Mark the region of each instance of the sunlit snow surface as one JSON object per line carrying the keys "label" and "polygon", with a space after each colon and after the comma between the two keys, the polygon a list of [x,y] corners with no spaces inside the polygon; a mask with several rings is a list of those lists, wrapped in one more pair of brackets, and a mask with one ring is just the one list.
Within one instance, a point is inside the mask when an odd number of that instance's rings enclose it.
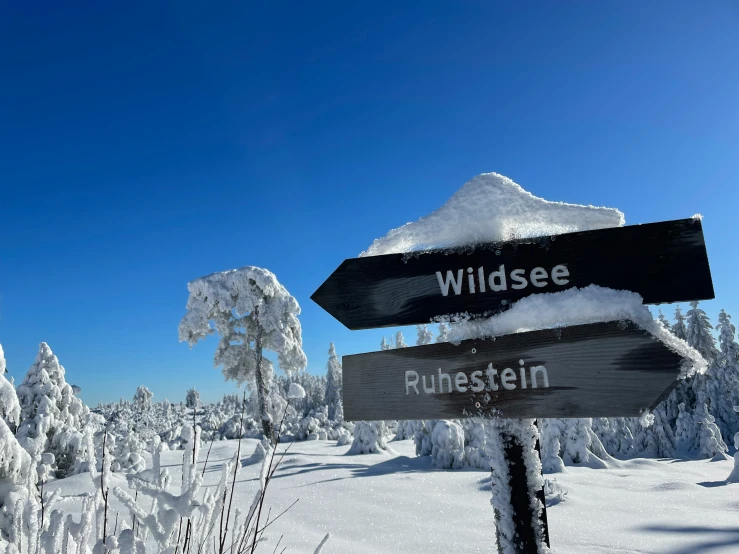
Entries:
{"label": "sunlit snow surface", "polygon": [[[430,457],[415,457],[412,441],[392,442],[395,454],[344,455],[350,446],[338,447],[327,441],[307,441],[293,444],[269,486],[265,510],[272,508],[272,517],[299,499],[296,505],[269,528],[269,540],[258,551],[271,553],[280,535],[287,554],[312,553],[327,532],[333,534],[321,554],[409,554],[494,553],[495,529],[490,501],[489,472],[477,470],[443,471],[432,468]],[[551,475],[567,492],[564,502],[549,506],[548,515],[553,551],[562,554],[736,554],[739,550],[739,484],[724,484],[734,462],[730,461],[638,460],[611,463],[611,469],[600,470],[568,466],[568,472]],[[59,489],[63,497],[57,506],[78,519],[82,492],[93,490],[88,473],[47,484],[49,492]],[[238,441],[214,442],[205,474],[204,487],[210,487],[218,481],[222,464],[233,456]],[[238,478],[234,506],[247,507],[256,488],[259,464],[245,466]],[[182,450],[162,453],[162,466],[171,472],[174,490],[180,482]],[[245,439],[242,444],[242,460],[248,460],[258,441]],[[112,520],[121,506],[112,494]],[[113,474],[114,484],[125,486],[125,476]],[[207,448],[201,450],[201,464],[205,457]],[[129,517],[126,509],[119,517]],[[148,508],[149,499],[141,502]]]}
{"label": "sunlit snow surface", "polygon": [[465,184],[440,208],[417,221],[392,230],[384,237],[375,240],[361,256],[371,256],[492,242],[614,227],[624,225],[624,214],[617,209],[552,202],[536,197],[507,177],[494,173],[486,173],[477,176]]}

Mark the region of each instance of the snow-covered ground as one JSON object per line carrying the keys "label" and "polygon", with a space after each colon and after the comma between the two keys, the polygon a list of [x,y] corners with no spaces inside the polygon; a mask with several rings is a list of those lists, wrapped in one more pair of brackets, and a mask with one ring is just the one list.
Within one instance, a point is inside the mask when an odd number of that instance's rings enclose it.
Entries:
{"label": "snow-covered ground", "polygon": [[[393,454],[345,455],[350,446],[336,446],[334,441],[306,441],[292,444],[268,490],[266,508],[271,508],[272,518],[298,499],[297,503],[268,529],[269,540],[259,551],[272,553],[278,538],[289,553],[312,553],[327,532],[332,534],[322,553],[461,553],[494,552],[495,535],[487,472],[475,470],[443,471],[432,468],[430,457],[416,457],[412,441],[392,442]],[[636,459],[617,463],[605,471],[569,466],[567,473],[551,475],[567,492],[564,501],[548,506],[552,547],[560,554],[600,553],[729,554],[739,553],[739,484],[724,484],[734,462]],[[63,496],[56,508],[79,514],[82,493],[94,490],[88,474],[81,474],[48,484],[48,490],[59,489]],[[205,487],[214,487],[218,480],[222,464],[233,456],[238,441],[214,442],[205,473]],[[259,464],[244,466],[238,478],[235,504],[246,510],[256,487]],[[173,486],[180,482],[183,450],[162,453],[162,466],[170,470]],[[257,440],[242,440],[242,458],[245,462],[256,447]],[[128,514],[111,495],[113,513]],[[125,486],[125,475],[113,474],[114,484]],[[206,459],[207,445],[201,450],[201,463]],[[282,443],[279,453],[288,446]]]}

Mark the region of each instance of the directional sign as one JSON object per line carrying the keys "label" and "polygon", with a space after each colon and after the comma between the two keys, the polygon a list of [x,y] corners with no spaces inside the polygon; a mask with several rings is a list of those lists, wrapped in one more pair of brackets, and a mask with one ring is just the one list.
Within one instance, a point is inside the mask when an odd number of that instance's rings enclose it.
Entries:
{"label": "directional sign", "polygon": [[425,323],[438,316],[467,312],[474,316],[488,316],[503,310],[519,299],[532,294],[554,292],[592,284],[639,293],[647,304],[712,299],[714,294],[700,219],[680,220],[567,234],[412,255],[394,254],[345,260],[311,298],[351,330]]}
{"label": "directional sign", "polygon": [[638,416],[641,410],[654,408],[675,386],[683,358],[631,322],[622,321],[583,325],[507,335],[493,340],[466,340],[457,345],[446,343],[343,356],[343,391],[344,415],[347,420],[455,419],[470,415],[496,415],[506,418],[577,418]]}

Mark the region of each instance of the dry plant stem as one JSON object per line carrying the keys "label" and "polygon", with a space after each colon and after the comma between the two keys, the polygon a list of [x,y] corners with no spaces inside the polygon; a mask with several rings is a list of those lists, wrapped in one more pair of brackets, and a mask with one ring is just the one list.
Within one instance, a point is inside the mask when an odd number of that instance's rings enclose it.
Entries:
{"label": "dry plant stem", "polygon": [[105,469],[106,444],[107,434],[107,426],[104,435],[103,445],[102,449],[103,457],[103,467],[101,473],[101,493],[103,497],[104,501],[104,511],[103,534],[102,538],[104,547],[107,552],[107,547],[105,547],[105,541],[107,534],[107,522],[108,500],[108,495],[106,490],[104,481]]}
{"label": "dry plant stem", "polygon": [[[231,507],[233,499],[233,495],[235,487],[235,483],[238,467],[240,463],[240,454],[242,434],[244,414],[246,402],[245,395],[245,391],[242,400],[242,407],[239,431],[239,438],[237,450],[236,461],[234,468],[231,490],[225,522],[225,527],[221,533],[219,544],[219,553],[223,554],[227,532],[228,532],[228,521],[230,517]],[[221,518],[221,522],[223,522],[223,507],[222,505]],[[224,491],[224,504],[225,500],[226,491]]]}
{"label": "dry plant stem", "polygon": [[274,549],[272,554],[274,554],[277,552],[277,548],[278,548],[281,541],[284,535],[281,535],[276,544],[275,549]]}
{"label": "dry plant stem", "polygon": [[211,439],[209,447],[204,464],[202,472],[202,476],[204,476],[204,475],[207,465],[209,458],[210,453],[213,445],[214,440],[214,436],[212,436]]}

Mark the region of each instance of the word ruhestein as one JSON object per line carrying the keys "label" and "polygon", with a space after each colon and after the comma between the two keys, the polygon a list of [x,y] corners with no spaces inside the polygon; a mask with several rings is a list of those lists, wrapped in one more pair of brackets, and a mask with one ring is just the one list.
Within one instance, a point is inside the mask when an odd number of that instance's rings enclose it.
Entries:
{"label": "word ruhestein", "polygon": [[[472,267],[467,267],[467,284],[466,293],[475,294],[479,288],[479,292],[484,293],[488,289],[492,291],[504,291],[508,289],[509,277],[511,283],[509,288],[517,290],[526,288],[530,282],[534,287],[542,288],[548,285],[549,278],[556,285],[563,286],[569,283],[569,269],[564,265],[560,264],[553,267],[549,274],[544,267],[535,267],[528,274],[528,280],[526,276],[526,269],[513,269],[507,277],[504,264],[500,264],[498,270],[490,272],[486,280],[484,267],[479,267],[476,272]],[[445,278],[439,270],[436,274],[441,294],[447,296],[451,287],[455,295],[460,295],[465,289],[464,269],[458,269],[455,277],[453,270],[448,270]]]}
{"label": "word ruhestein", "polygon": [[[498,376],[498,370],[494,368],[492,363],[489,363],[485,371],[480,370],[474,371],[469,376],[464,372],[457,372],[453,377],[439,368],[437,374],[428,375],[431,384],[427,383],[427,375],[419,376],[418,372],[411,370],[405,371],[405,394],[409,395],[411,390],[420,395],[419,380],[421,381],[421,390],[427,394],[440,394],[456,392],[480,392],[484,390],[498,391],[501,387],[506,390],[533,388],[549,388],[549,383],[547,369],[542,365],[528,367],[528,380],[524,360],[519,360],[518,372],[511,368],[504,368]],[[487,377],[487,387],[483,377]],[[500,381],[500,385],[495,381],[498,377]],[[434,381],[438,375],[438,381]]]}

